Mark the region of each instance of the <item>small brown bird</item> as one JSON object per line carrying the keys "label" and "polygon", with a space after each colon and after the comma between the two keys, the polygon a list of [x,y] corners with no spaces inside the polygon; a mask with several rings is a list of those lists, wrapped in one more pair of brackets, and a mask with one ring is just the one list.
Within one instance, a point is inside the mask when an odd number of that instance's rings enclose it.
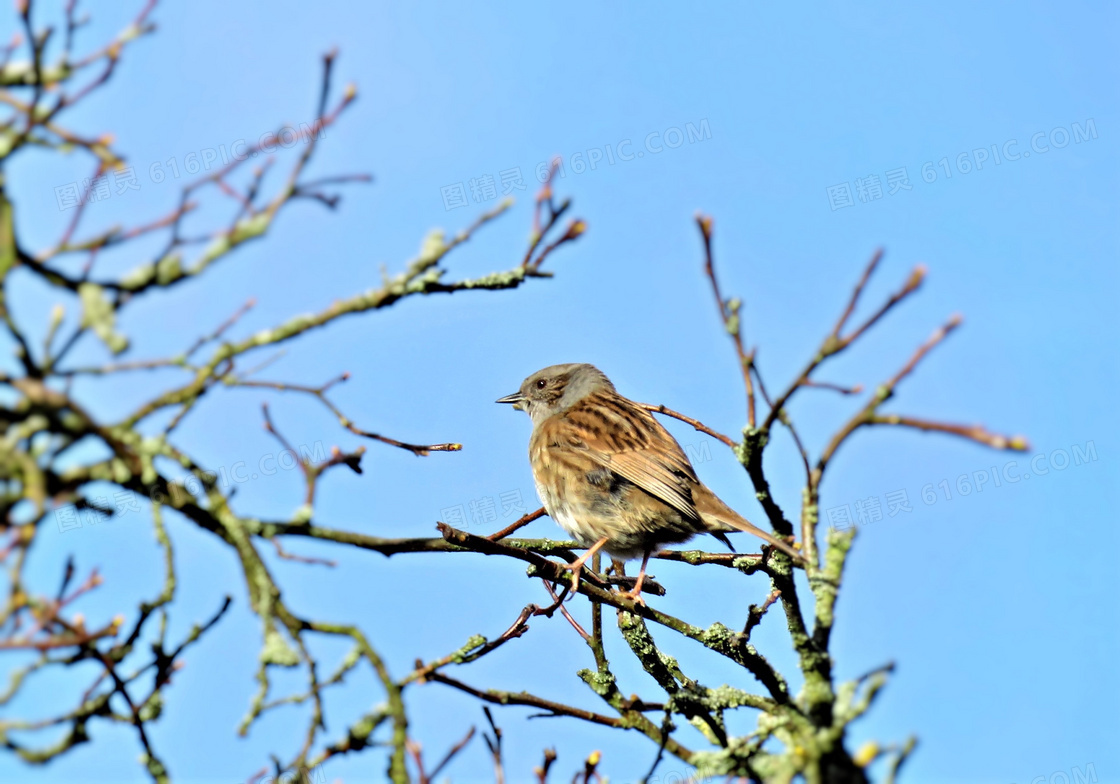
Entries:
{"label": "small brown bird", "polygon": [[620,395],[605,375],[591,364],[563,364],[548,367],[528,377],[517,392],[496,400],[527,412],[534,423],[528,451],[537,489],[547,513],[588,551],[570,565],[575,589],[583,564],[600,548],[616,559],[644,558],[636,584],[626,595],[641,603],[640,593],[649,556],[659,546],[683,543],[698,533],[710,533],[727,543],[725,532],[748,531],[801,562],[802,558],[791,545],[758,528],[729,508],[698,479],[681,446],[647,409]]}

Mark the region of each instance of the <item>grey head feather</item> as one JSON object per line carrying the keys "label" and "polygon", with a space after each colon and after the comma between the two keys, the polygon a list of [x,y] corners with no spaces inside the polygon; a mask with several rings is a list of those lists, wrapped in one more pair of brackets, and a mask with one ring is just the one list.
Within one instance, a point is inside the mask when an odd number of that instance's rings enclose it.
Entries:
{"label": "grey head feather", "polygon": [[615,392],[613,384],[602,372],[592,365],[584,363],[565,363],[551,366],[538,371],[527,378],[521,386],[520,393],[525,402],[524,407],[535,425],[552,415],[571,407],[590,394],[602,391]]}

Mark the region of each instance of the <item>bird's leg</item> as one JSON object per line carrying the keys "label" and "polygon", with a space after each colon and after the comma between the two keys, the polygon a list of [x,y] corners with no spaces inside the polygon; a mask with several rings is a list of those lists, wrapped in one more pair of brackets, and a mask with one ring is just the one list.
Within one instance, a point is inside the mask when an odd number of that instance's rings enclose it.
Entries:
{"label": "bird's leg", "polygon": [[631,590],[622,594],[624,596],[632,600],[641,606],[645,606],[645,602],[641,595],[641,590],[645,577],[648,561],[652,553],[652,547],[645,550],[639,573],[634,586]]}
{"label": "bird's leg", "polygon": [[578,591],[580,576],[583,566],[600,549],[609,541],[609,537],[604,537],[591,546],[586,552],[575,561],[563,567],[572,571],[573,578],[571,591],[573,595]]}

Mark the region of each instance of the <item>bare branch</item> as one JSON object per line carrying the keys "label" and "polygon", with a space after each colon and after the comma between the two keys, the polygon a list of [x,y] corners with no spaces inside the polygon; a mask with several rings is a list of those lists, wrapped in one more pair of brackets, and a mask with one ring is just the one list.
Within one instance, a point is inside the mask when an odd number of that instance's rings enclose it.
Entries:
{"label": "bare branch", "polygon": [[714,223],[713,218],[698,213],[695,219],[703,238],[705,254],[705,272],[710,282],[722,323],[732,340],[735,348],[746,391],[748,427],[754,429],[756,420],[755,399],[751,375],[751,369],[753,362],[753,352],[748,352],[744,349],[740,316],[741,302],[737,299],[725,300],[720,290],[714,267],[712,244],[712,234]]}
{"label": "bare branch", "polygon": [[697,420],[670,409],[663,405],[643,404],[638,404],[643,408],[649,411],[662,414],[677,419],[690,425],[696,430],[707,434],[713,437],[730,447],[734,448],[738,444],[729,437],[713,430]]}

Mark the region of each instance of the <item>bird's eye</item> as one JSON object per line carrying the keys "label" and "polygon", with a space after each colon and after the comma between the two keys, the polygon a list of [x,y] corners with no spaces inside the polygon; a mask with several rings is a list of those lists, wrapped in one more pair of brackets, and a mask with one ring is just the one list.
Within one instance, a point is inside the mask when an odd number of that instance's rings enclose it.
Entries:
{"label": "bird's eye", "polygon": [[545,387],[547,383],[545,379],[539,379],[536,383],[536,388],[541,389],[545,388]]}

